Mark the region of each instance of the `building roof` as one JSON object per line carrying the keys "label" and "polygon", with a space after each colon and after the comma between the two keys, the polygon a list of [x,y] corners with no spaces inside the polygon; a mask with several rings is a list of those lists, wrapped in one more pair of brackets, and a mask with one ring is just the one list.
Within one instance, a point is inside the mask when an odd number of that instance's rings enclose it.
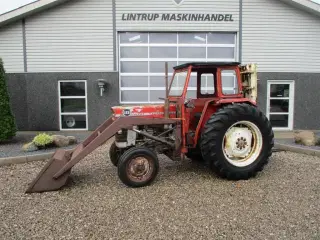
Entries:
{"label": "building roof", "polygon": [[[22,19],[26,17],[45,10],[65,2],[68,1],[77,1],[75,0],[38,0],[36,1],[31,3],[20,7],[18,8],[0,15],[0,26],[2,26],[15,21]],[[308,12],[316,15],[320,17],[320,4],[318,4],[310,0],[279,0],[281,1]]]}
{"label": "building roof", "polygon": [[309,0],[279,0],[281,1],[291,5],[302,10],[309,12],[316,15],[320,17],[320,4],[317,3],[313,1]]}
{"label": "building roof", "polygon": [[70,0],[38,0],[36,1],[22,6],[18,8],[0,15],[0,26],[2,26],[12,22],[20,20],[26,17],[45,10],[53,7]]}

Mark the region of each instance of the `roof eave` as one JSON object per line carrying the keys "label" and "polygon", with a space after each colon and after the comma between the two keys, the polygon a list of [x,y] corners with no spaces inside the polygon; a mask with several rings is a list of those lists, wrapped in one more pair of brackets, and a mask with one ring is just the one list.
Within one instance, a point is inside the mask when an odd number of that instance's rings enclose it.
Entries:
{"label": "roof eave", "polygon": [[315,15],[320,17],[320,4],[318,4],[310,0],[281,0],[281,1],[293,6],[297,8]]}
{"label": "roof eave", "polygon": [[[0,27],[2,26],[10,23],[27,17],[38,12],[43,11],[50,8],[70,0],[38,0],[38,1],[31,3],[11,11],[0,15]],[[316,3],[309,0],[281,0],[281,1],[300,9],[316,15],[320,17],[320,5]]]}
{"label": "roof eave", "polygon": [[3,26],[9,24],[9,23],[17,21],[26,17],[45,10],[65,2],[70,0],[39,0],[23,6],[6,13],[0,15],[0,26]]}

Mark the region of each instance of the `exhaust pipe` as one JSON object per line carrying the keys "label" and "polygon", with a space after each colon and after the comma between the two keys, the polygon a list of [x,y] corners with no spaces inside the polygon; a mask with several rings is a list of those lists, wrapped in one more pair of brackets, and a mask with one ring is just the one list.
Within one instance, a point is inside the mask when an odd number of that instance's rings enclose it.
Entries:
{"label": "exhaust pipe", "polygon": [[165,62],[165,95],[166,93],[165,97],[164,112],[164,116],[165,118],[169,118],[169,101],[168,97],[169,93],[168,84],[168,62]]}

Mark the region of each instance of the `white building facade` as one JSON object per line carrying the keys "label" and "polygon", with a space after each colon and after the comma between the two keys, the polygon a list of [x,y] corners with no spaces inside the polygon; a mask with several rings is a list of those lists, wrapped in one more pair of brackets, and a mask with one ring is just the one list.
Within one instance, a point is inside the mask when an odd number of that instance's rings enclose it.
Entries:
{"label": "white building facade", "polygon": [[[169,62],[169,73],[172,73],[172,67],[185,62],[203,61],[258,63],[259,89],[258,104],[271,121],[274,129],[284,130],[301,129],[319,129],[320,121],[318,114],[320,110],[319,100],[320,78],[320,6],[310,1],[280,0],[158,0],[41,0],[0,16],[0,57],[4,60],[13,109],[19,130],[92,130],[108,117],[111,106],[121,104],[149,104],[162,102],[158,98],[164,96],[164,62]],[[101,96],[98,85],[99,78],[107,82],[106,88]],[[191,96],[196,86],[190,86]],[[226,88],[233,88],[232,81]]]}

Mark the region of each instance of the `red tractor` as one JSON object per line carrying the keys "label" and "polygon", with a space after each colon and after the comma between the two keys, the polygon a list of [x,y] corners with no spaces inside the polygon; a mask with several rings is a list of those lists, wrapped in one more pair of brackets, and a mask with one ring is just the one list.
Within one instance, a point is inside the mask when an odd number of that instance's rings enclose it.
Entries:
{"label": "red tractor", "polygon": [[36,178],[30,185],[26,192],[39,192],[56,190],[65,185],[72,167],[82,159],[113,136],[115,140],[110,147],[109,153],[111,161],[118,169],[118,176],[125,185],[132,187],[143,187],[153,182],[159,172],[159,163],[157,154],[164,154],[174,161],[182,160],[185,156],[196,161],[202,161],[221,177],[232,180],[248,179],[255,176],[267,163],[271,155],[274,142],[274,135],[269,119],[256,107],[257,87],[256,64],[240,65],[240,63],[194,62],[184,64],[174,67],[174,74],[169,85],[167,64],[165,65],[166,77],[165,81],[166,93],[164,104],[139,106],[120,106],[112,107],[113,115],[102,124],[83,142],[70,152],[63,150],[58,150]]}

